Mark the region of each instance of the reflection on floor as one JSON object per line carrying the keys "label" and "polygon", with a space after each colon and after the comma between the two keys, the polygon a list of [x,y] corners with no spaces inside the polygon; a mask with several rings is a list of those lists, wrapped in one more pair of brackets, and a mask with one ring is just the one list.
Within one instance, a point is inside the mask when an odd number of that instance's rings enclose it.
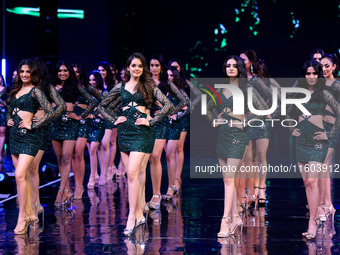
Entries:
{"label": "reflection on floor", "polygon": [[[226,238],[217,238],[223,210],[223,183],[220,179],[208,180],[191,179],[185,175],[180,195],[175,197],[171,203],[163,203],[160,210],[147,212],[147,224],[139,227],[133,237],[127,238],[122,234],[126,223],[128,210],[127,189],[126,177],[121,177],[106,185],[97,187],[84,193],[82,200],[73,200],[68,206],[67,210],[55,210],[53,206],[59,183],[40,189],[41,200],[44,205],[44,214],[40,216],[39,228],[34,229],[30,227],[28,235],[14,236],[13,230],[15,226],[18,213],[16,199],[10,200],[0,205],[0,254],[152,254],[325,254],[340,253],[338,233],[340,226],[337,214],[333,223],[329,219],[318,231],[316,241],[307,242],[302,238],[301,233],[306,231],[308,220],[304,187],[301,180],[272,180],[268,181],[267,196],[268,200],[266,207],[252,209],[242,214],[243,226],[239,227],[233,236]],[[150,180],[147,180],[147,201],[151,196],[151,189]],[[333,184],[333,190],[339,190],[339,184],[336,179]],[[335,193],[334,201],[337,206],[339,197]],[[161,187],[166,187],[166,179]]]}

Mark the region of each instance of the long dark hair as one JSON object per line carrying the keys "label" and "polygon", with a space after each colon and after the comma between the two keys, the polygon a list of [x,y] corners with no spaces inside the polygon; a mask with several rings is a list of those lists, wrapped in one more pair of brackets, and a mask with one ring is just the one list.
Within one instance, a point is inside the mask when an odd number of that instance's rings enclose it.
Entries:
{"label": "long dark hair", "polygon": [[159,61],[161,67],[160,76],[160,81],[167,81],[167,75],[166,70],[165,61],[163,56],[159,54],[153,54],[150,58],[150,62],[151,64],[151,60],[155,60]]}
{"label": "long dark hair", "polygon": [[86,85],[86,73],[83,66],[82,65],[77,63],[73,63],[72,66],[73,69],[74,67],[78,68],[78,71],[80,75],[79,80],[80,84],[82,85]]}
{"label": "long dark hair", "polygon": [[180,73],[176,67],[171,66],[167,69],[170,70],[172,72],[173,78],[173,82],[177,87],[177,88],[182,90],[183,88],[184,90],[184,85],[182,79],[180,75]]}
{"label": "long dark hair", "polygon": [[103,85],[103,80],[101,75],[99,71],[98,70],[94,70],[89,74],[88,78],[89,77],[92,75],[95,77],[96,87],[97,90],[101,90],[102,92],[104,90]]}
{"label": "long dark hair", "polygon": [[336,67],[334,71],[333,72],[334,79],[335,78],[339,77],[338,76],[339,68],[338,63],[338,59],[336,55],[334,54],[326,54],[321,57],[321,60],[325,58],[326,58],[334,65],[336,65]]}
{"label": "long dark hair", "polygon": [[49,101],[52,101],[50,95],[48,86],[51,84],[52,84],[52,78],[49,71],[46,61],[39,57],[32,58],[32,60],[37,65],[41,82],[41,86],[43,91],[47,97]]}
{"label": "long dark hair", "polygon": [[111,71],[109,63],[108,63],[104,61],[100,62],[97,66],[97,67],[102,66],[106,71],[106,76],[104,80],[105,85],[106,83],[107,89],[109,91],[113,88],[115,84],[114,83],[112,71]]}
{"label": "long dark hair", "polygon": [[251,63],[252,61],[253,70],[252,74],[258,75],[261,78],[268,78],[269,76],[268,70],[262,59],[259,59],[256,53],[253,49],[245,49],[240,52],[240,54],[245,54],[248,58]]}
{"label": "long dark hair", "polygon": [[20,77],[20,71],[23,65],[27,65],[29,67],[30,71],[30,76],[32,85],[41,89],[41,82],[38,68],[37,66],[32,59],[23,59],[19,64],[17,70],[17,75],[14,80],[12,92],[11,90],[9,97],[7,101],[7,103],[8,105],[13,98],[18,92],[22,87],[23,83]]}
{"label": "long dark hair", "polygon": [[316,54],[318,53],[322,56],[325,54],[323,50],[319,48],[315,48],[315,50],[314,48],[310,54],[310,59],[313,59],[315,53]]}
{"label": "long dark hair", "polygon": [[136,52],[137,53],[134,53],[127,59],[125,73],[125,79],[127,83],[130,80],[131,76],[129,70],[128,72],[128,67],[129,67],[133,59],[137,58],[141,61],[143,68],[143,72],[140,78],[140,82],[137,86],[137,92],[140,92],[143,96],[145,102],[148,107],[153,101],[153,97],[154,85],[149,69],[148,69],[145,57],[140,53]]}
{"label": "long dark hair", "polygon": [[63,82],[59,79],[58,74],[59,70],[62,65],[66,67],[69,72],[69,77],[68,79],[64,81],[63,87],[61,91],[59,91],[60,95],[61,95],[65,102],[72,102],[76,101],[77,97],[79,94],[78,85],[79,81],[77,79],[74,71],[71,65],[68,63],[64,61],[59,61],[56,65],[56,69],[57,75],[56,80],[56,84],[60,84]]}
{"label": "long dark hair", "polygon": [[180,71],[179,71],[182,81],[182,82],[184,85],[184,89],[190,94],[189,86],[187,84],[187,80],[189,80],[189,78],[185,72],[184,67],[184,66],[181,61],[180,59],[176,58],[171,58],[168,63],[168,66],[166,67],[170,68],[170,67],[173,62],[177,62],[180,68]]}
{"label": "long dark hair", "polygon": [[301,69],[301,77],[298,82],[297,86],[303,88],[308,89],[309,85],[306,80],[305,76],[308,68],[311,67],[314,69],[318,76],[318,78],[317,82],[314,86],[315,88],[310,100],[310,102],[322,102],[323,100],[322,98],[323,90],[326,89],[325,85],[325,81],[323,77],[323,74],[321,65],[318,61],[314,60],[307,60],[304,64]]}

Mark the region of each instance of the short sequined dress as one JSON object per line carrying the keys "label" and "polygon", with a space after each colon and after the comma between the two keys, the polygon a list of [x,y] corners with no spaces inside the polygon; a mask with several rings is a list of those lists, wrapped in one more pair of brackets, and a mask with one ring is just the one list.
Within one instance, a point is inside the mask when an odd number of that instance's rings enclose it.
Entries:
{"label": "short sequined dress", "polygon": [[[49,133],[50,131],[50,139],[58,141],[71,140],[77,140],[79,132],[80,121],[67,117],[68,110],[61,115],[61,116],[57,118],[51,123]],[[78,83],[78,95],[69,95],[66,97],[64,96],[63,98],[66,103],[71,103],[75,104],[77,99],[80,94],[87,103],[87,108],[81,111],[81,113],[77,111],[77,107],[74,107],[73,112],[84,119],[93,108],[94,107],[94,103],[88,92]],[[59,91],[61,95],[63,94]]]}
{"label": "short sequined dress", "polygon": [[[11,154],[25,154],[33,156],[36,156],[39,150],[40,142],[38,129],[42,127],[48,123],[53,117],[54,113],[53,109],[47,98],[41,90],[35,87],[33,87],[28,93],[24,94],[18,98],[15,95],[11,100],[7,118],[13,118],[14,124],[10,132],[10,146]],[[19,115],[19,112],[22,111],[30,112],[34,114],[37,112],[38,107],[40,107],[45,111],[45,115],[37,122],[33,122],[31,126],[31,130],[23,128],[18,128],[19,124],[22,120]]]}
{"label": "short sequined dress", "polygon": [[[287,116],[289,119],[293,119],[295,117],[294,114],[299,114],[299,117],[302,117],[302,121],[300,121],[296,127],[299,131],[300,135],[296,137],[296,158],[297,162],[305,162],[314,161],[324,163],[327,153],[329,147],[334,148],[337,142],[336,135],[340,127],[340,108],[338,103],[329,91],[323,89],[322,98],[312,100],[313,98],[307,103],[303,105],[312,115],[301,115],[297,108],[293,107],[290,107]],[[325,132],[325,129],[315,125],[309,120],[313,114],[314,115],[325,115],[325,111],[326,105],[330,106],[335,114],[336,118],[336,121],[331,130],[328,134],[328,140],[318,140],[314,139],[316,132]],[[294,128],[290,128],[292,132]]]}
{"label": "short sequined dress", "polygon": [[151,126],[139,125],[135,125],[136,120],[139,118],[147,118],[146,114],[139,111],[136,107],[141,106],[147,106],[141,93],[139,92],[132,93],[125,89],[125,83],[116,85],[102,101],[99,105],[98,108],[104,118],[114,123],[118,117],[114,111],[109,107],[110,103],[116,100],[119,100],[119,95],[122,103],[120,107],[129,107],[121,112],[121,116],[125,116],[128,120],[118,125],[117,135],[118,133],[118,145],[121,152],[129,152],[133,151],[138,152],[151,153],[153,149],[153,144],[150,132],[150,127],[166,116],[172,109],[171,103],[157,87],[154,87],[154,96],[163,106],[159,113],[151,120],[149,122]]}

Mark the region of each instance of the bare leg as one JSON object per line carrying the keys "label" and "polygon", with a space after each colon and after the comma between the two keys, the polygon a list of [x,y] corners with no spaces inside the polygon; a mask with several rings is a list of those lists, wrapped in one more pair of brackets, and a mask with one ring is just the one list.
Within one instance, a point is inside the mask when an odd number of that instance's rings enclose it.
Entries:
{"label": "bare leg", "polygon": [[158,195],[159,197],[160,198],[157,198],[153,197],[151,201],[156,202],[154,203],[159,203],[161,199],[160,196],[161,196],[161,190],[160,192],[161,186],[162,171],[161,158],[162,153],[166,140],[164,139],[156,139],[155,142],[154,146],[153,151],[150,158],[150,169],[152,184],[153,191],[153,195]]}
{"label": "bare leg", "polygon": [[139,199],[141,202],[141,207],[142,211],[145,211],[145,208],[149,209],[148,208],[146,205],[145,194],[145,188],[146,174],[146,170],[149,159],[151,155],[152,154],[146,154],[142,162],[140,174],[139,172],[139,179],[141,187],[140,199]]}
{"label": "bare leg", "polygon": [[110,142],[110,157],[109,161],[107,177],[107,181],[112,181],[112,179],[116,171],[116,166],[115,168],[114,160],[116,156],[117,146],[117,128],[113,128],[112,131]]}
{"label": "bare leg", "polygon": [[187,135],[187,131],[182,131],[179,139],[178,142],[175,154],[176,156],[176,170],[175,181],[176,189],[180,189],[181,185],[181,176],[183,168],[184,160],[184,148],[185,140]]}
{"label": "bare leg", "polygon": [[[71,163],[73,152],[76,142],[77,141],[70,140],[66,140],[62,142],[56,141],[53,140],[52,142],[54,150],[56,154],[58,161],[59,168],[61,179],[59,190],[56,201],[56,205],[60,207],[60,203],[62,203],[67,199],[73,195],[69,192],[65,192],[66,190],[70,191],[69,181],[69,177],[71,169]],[[64,194],[67,193],[69,194]]]}
{"label": "bare leg", "polygon": [[3,155],[3,149],[5,141],[6,127],[0,127],[0,162],[2,165]]}
{"label": "bare leg", "polygon": [[[263,166],[267,167],[267,158],[266,160],[267,151],[269,144],[269,139],[260,139],[256,140],[256,156],[258,164],[261,171]],[[259,175],[260,176],[259,181],[259,192],[258,197],[260,200],[265,202],[266,198],[265,193],[266,183],[265,185],[266,177],[266,172],[262,172],[262,170]]]}
{"label": "bare leg", "polygon": [[141,206],[140,196],[140,192],[141,185],[140,187],[139,173],[141,170],[141,166],[144,158],[146,154],[141,152],[131,152],[127,153],[125,152],[121,152],[123,163],[127,170],[128,178],[128,186],[129,208],[129,213],[126,228],[128,230],[134,229],[136,221],[138,223],[143,216]]}
{"label": "bare leg", "polygon": [[112,131],[113,130],[105,129],[104,137],[103,138],[101,144],[102,144],[103,154],[103,161],[102,165],[100,165],[101,168],[99,185],[105,185],[106,183],[107,175],[107,171],[109,163],[110,153],[110,142]]}
{"label": "bare leg", "polygon": [[[313,235],[316,234],[317,225],[316,224],[317,213],[319,201],[318,177],[316,174],[306,170],[307,171],[302,171],[303,180],[305,186],[307,199],[309,207],[310,215],[309,223],[307,232]],[[310,170],[313,167],[317,167],[315,166],[321,163],[311,161],[308,164],[304,165],[302,163],[298,163],[300,169],[305,169],[305,167],[309,167]]]}
{"label": "bare leg", "polygon": [[90,165],[91,171],[88,183],[87,185],[88,189],[93,189],[95,185],[95,178],[97,171],[98,160],[97,153],[100,142],[91,142],[89,147],[90,161]]}
{"label": "bare leg", "polygon": [[75,190],[75,199],[80,199],[82,198],[82,194],[84,190],[83,184],[85,172],[85,165],[84,152],[86,144],[87,138],[78,138],[76,142],[72,160],[72,168],[74,173],[75,185],[76,185]]}
{"label": "bare leg", "polygon": [[31,190],[31,203],[36,206],[40,205],[39,188],[39,166],[44,153],[44,151],[43,150],[39,150],[37,154],[34,158],[29,168],[29,179]]}
{"label": "bare leg", "polygon": [[168,140],[165,145],[166,157],[167,161],[168,175],[168,181],[169,181],[167,193],[166,192],[167,199],[171,199],[173,195],[174,191],[173,186],[174,188],[176,176],[176,158],[175,151],[177,147],[178,140]]}
{"label": "bare leg", "polygon": [[33,217],[33,212],[31,204],[30,193],[30,189],[28,183],[28,170],[30,165],[34,158],[35,157],[25,154],[13,155],[12,153],[12,157],[15,168],[15,177],[17,186],[17,190],[19,205],[19,212],[17,224],[15,231],[20,231],[25,225],[24,221],[25,217]]}

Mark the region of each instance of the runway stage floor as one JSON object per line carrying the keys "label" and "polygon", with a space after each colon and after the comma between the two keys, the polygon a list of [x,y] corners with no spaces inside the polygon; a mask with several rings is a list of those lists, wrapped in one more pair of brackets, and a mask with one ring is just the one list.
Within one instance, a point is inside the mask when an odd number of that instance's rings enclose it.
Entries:
{"label": "runway stage floor", "polygon": [[[175,198],[171,204],[162,204],[160,211],[152,211],[147,214],[147,225],[138,227],[135,236],[128,238],[123,235],[128,213],[127,182],[125,177],[114,179],[112,183],[100,187],[96,186],[94,190],[85,190],[82,201],[72,201],[67,210],[55,210],[53,206],[59,185],[58,183],[40,189],[41,201],[45,208],[44,215],[39,216],[40,220],[39,227],[35,229],[30,228],[27,235],[15,236],[13,231],[15,227],[18,213],[16,198],[0,204],[0,254],[138,254],[340,254],[339,241],[340,221],[337,214],[333,224],[327,221],[323,228],[319,228],[316,240],[312,242],[307,242],[301,237],[301,233],[307,230],[308,219],[305,192],[301,179],[278,179],[268,180],[267,195],[268,200],[266,207],[248,211],[243,216],[244,223],[243,228],[238,228],[234,236],[227,238],[217,238],[223,211],[223,183],[221,179],[190,179],[187,166],[184,175],[181,194]],[[147,201],[152,197],[150,179],[148,174],[146,193]],[[339,195],[334,191],[334,205],[340,213],[339,200]],[[334,179],[333,191],[339,190],[340,182]],[[163,176],[162,190],[167,188],[166,183],[166,170]],[[71,176],[72,186],[74,180]]]}

